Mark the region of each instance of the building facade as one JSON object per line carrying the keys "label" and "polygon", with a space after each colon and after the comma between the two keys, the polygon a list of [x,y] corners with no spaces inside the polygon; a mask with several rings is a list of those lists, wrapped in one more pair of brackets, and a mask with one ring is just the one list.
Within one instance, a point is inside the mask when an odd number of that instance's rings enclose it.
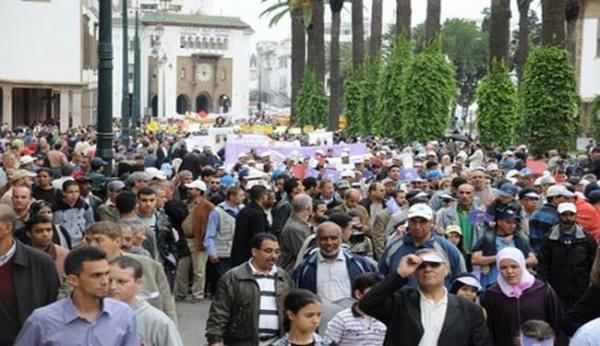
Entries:
{"label": "building facade", "polygon": [[[181,12],[154,10],[143,11],[140,18],[139,38],[141,55],[141,109],[144,116],[172,117],[177,114],[196,113],[203,111],[207,113],[223,113],[246,114],[248,109],[250,50],[249,38],[253,32],[249,26],[238,18],[195,14],[188,14],[196,11],[186,5],[186,1],[181,1]],[[113,43],[114,55],[113,86],[113,112],[117,117],[121,117],[122,73],[122,20],[119,12],[113,18]],[[128,20],[130,93],[133,88],[133,62],[134,12],[130,10]]]}
{"label": "building facade", "polygon": [[47,121],[52,120],[59,124],[62,131],[74,126],[93,123],[96,116],[97,74],[98,2],[93,0],[46,1],[2,0],[0,4],[0,108],[2,116],[2,123],[13,127],[21,125],[30,125],[38,121]]}
{"label": "building facade", "polygon": [[289,107],[291,99],[291,39],[286,39],[281,41],[261,41],[256,44],[256,55],[252,58],[253,75],[252,86],[257,96],[255,97],[258,102],[260,94],[260,101],[267,104],[277,107]]}
{"label": "building facade", "polygon": [[581,127],[583,134],[593,138],[594,116],[598,122],[598,114],[592,114],[592,105],[594,98],[600,95],[600,0],[589,0],[584,2],[577,25],[576,60],[576,72],[577,82],[581,99]]}

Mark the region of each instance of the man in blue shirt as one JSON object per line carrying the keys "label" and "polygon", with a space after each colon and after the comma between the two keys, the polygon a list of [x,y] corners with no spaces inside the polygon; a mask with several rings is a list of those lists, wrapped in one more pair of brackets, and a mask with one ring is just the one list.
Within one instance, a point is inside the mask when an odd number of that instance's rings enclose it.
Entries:
{"label": "man in blue shirt", "polygon": [[84,246],[71,251],[65,261],[65,272],[68,284],[74,288],[71,296],[44,307],[36,309],[27,320],[15,342],[15,346],[46,345],[60,345],[64,346],[77,345],[104,346],[139,346],[135,313],[124,303],[106,297],[109,291],[109,277],[110,267],[105,254],[102,250],[96,248]]}
{"label": "man in blue shirt", "polygon": [[[395,270],[398,266],[401,259],[408,254],[413,254],[418,250],[424,248],[433,248],[445,256],[449,264],[451,275],[446,277],[446,283],[449,288],[451,278],[457,274],[466,271],[465,261],[459,250],[452,244],[444,238],[433,233],[433,211],[426,203],[416,203],[409,208],[408,213],[408,233],[403,237],[395,240],[388,244],[382,254],[379,264],[379,272],[386,275]],[[408,287],[416,288],[416,280],[409,278]]]}

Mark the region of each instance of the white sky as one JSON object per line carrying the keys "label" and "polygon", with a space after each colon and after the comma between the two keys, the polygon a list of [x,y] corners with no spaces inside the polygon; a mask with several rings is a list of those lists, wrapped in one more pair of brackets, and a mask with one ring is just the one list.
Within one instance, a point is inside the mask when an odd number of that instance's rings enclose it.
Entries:
{"label": "white sky", "polygon": [[[276,26],[269,28],[268,24],[271,19],[267,16],[259,19],[260,13],[279,0],[269,0],[263,4],[260,0],[212,0],[212,13],[218,15],[239,17],[251,26],[255,32],[251,40],[251,45],[254,49],[255,42],[266,40],[282,40],[290,36],[290,22],[287,16]],[[482,18],[481,11],[486,7],[490,6],[491,0],[442,0],[442,22],[447,18],[453,18],[457,17],[476,20]],[[426,0],[412,0],[412,26],[425,21],[426,14]],[[383,0],[384,23],[395,23],[395,0]],[[515,26],[518,21],[518,11],[515,1],[511,1],[512,11],[511,23]],[[342,21],[350,21],[350,3],[346,3],[342,15]],[[371,0],[364,0],[365,10],[364,14],[366,19],[370,17]],[[535,0],[530,8],[541,12],[540,0]],[[329,22],[330,13],[326,4],[325,22]]]}

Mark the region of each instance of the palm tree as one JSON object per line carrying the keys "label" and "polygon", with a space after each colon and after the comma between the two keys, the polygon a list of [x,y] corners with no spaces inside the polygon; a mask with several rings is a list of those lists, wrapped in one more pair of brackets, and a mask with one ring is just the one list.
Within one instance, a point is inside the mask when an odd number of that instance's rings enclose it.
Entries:
{"label": "palm tree", "polygon": [[411,33],[411,0],[397,0],[396,3],[397,7],[396,8],[396,26],[397,34],[405,34],[406,38],[410,39]]}
{"label": "palm tree", "polygon": [[341,11],[343,7],[344,0],[330,0],[330,6],[332,14],[331,27],[330,60],[330,92],[329,129],[333,131],[338,129],[339,116],[342,112],[343,108],[342,102],[343,100],[342,89],[342,84],[340,72],[340,43],[339,39],[340,33],[341,15]]}
{"label": "palm tree", "polygon": [[490,32],[489,39],[489,58],[490,62],[497,60],[501,60],[508,63],[510,32],[510,19],[511,15],[510,6],[510,0],[491,0]]}
{"label": "palm tree", "polygon": [[354,69],[356,69],[363,64],[365,55],[364,29],[363,14],[363,0],[352,0],[352,37],[353,65]]}
{"label": "palm tree", "polygon": [[519,13],[519,30],[518,45],[516,49],[515,57],[516,67],[518,79],[520,81],[522,77],[523,73],[523,69],[528,56],[529,46],[529,34],[530,30],[529,25],[529,10],[532,0],[517,0],[517,2]]}
{"label": "palm tree", "polygon": [[580,11],[583,6],[583,0],[567,0],[566,7],[566,20],[567,24],[566,31],[566,47],[569,52],[571,56],[571,61],[573,66],[575,66],[576,51],[576,44],[577,36],[576,27],[577,21],[579,17]]}
{"label": "palm tree", "polygon": [[323,86],[325,74],[325,53],[324,30],[324,9],[323,0],[314,0],[312,4],[312,15],[311,22],[307,29],[308,37],[308,45],[307,64],[310,69],[314,71],[317,82]]}
{"label": "palm tree", "polygon": [[375,59],[381,48],[382,34],[382,20],[383,0],[373,0],[372,4],[371,19],[371,27],[370,50],[370,55],[371,61]]}
{"label": "palm tree", "polygon": [[564,47],[565,43],[565,16],[566,0],[542,0],[542,45],[547,46],[551,46]]}
{"label": "palm tree", "polygon": [[441,10],[441,0],[427,0],[427,13],[425,25],[425,42],[428,43],[437,36],[440,30]]}

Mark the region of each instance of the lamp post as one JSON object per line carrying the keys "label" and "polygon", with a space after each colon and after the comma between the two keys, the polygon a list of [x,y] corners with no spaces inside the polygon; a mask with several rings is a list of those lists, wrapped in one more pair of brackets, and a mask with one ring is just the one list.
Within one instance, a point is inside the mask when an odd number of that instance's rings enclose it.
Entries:
{"label": "lamp post", "polygon": [[161,114],[163,119],[166,118],[166,80],[165,71],[167,67],[168,57],[167,59],[166,53],[164,53],[159,62],[161,70],[161,82],[162,86],[161,90],[162,106]]}
{"label": "lamp post", "polygon": [[125,146],[129,146],[129,131],[130,115],[129,92],[129,69],[128,56],[129,52],[128,31],[128,18],[127,14],[128,8],[128,1],[122,0],[122,26],[123,24],[122,54],[123,63],[122,70],[122,90],[121,113],[122,126],[121,131],[121,137],[122,141]]}
{"label": "lamp post", "polygon": [[112,126],[112,72],[113,66],[112,61],[113,57],[112,44],[112,0],[99,1],[99,31],[98,54],[98,98],[97,102],[98,106],[98,121],[97,146],[95,156],[100,157],[107,162],[104,172],[109,177],[112,173],[112,160],[113,156],[112,141],[113,137]]}
{"label": "lamp post", "polygon": [[139,31],[139,3],[136,7],[135,18],[134,50],[134,74],[133,89],[132,112],[132,117],[131,126],[133,135],[137,136],[138,127],[140,123],[141,112],[140,108],[141,92],[141,61],[140,54]]}

